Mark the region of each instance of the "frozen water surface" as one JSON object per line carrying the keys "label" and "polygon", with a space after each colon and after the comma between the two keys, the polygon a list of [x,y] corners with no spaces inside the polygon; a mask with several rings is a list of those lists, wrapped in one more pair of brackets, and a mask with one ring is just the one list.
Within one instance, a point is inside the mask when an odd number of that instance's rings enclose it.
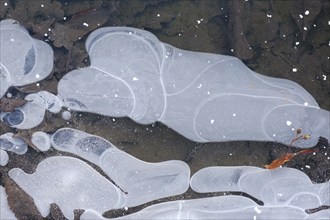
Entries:
{"label": "frozen water surface", "polygon": [[51,146],[50,142],[50,138],[49,135],[44,132],[38,131],[34,133],[33,133],[31,138],[31,142],[41,151],[48,151]]}
{"label": "frozen water surface", "polygon": [[222,167],[208,167],[200,170],[192,176],[190,183],[191,188],[195,191],[200,193],[226,191],[237,191],[244,192],[262,201],[268,206],[287,205],[306,209],[325,205],[330,205],[330,203],[328,195],[330,182],[328,182],[317,184],[313,184],[307,175],[301,171],[291,168],[282,168],[270,170],[254,167],[245,166],[229,167]]}
{"label": "frozen water surface", "polygon": [[60,208],[66,218],[73,219],[73,209],[86,209],[91,208],[101,213],[107,210],[120,207],[120,204],[123,193],[108,180],[97,172],[86,163],[78,159],[64,156],[59,157],[50,157],[39,163],[36,171],[32,174],[28,174],[19,168],[15,168],[9,171],[9,176],[25,191],[33,198],[36,205],[43,217],[46,217],[49,213],[51,203],[56,203]]}
{"label": "frozen water surface", "polygon": [[0,135],[0,149],[8,151],[11,151],[17,154],[25,154],[27,151],[27,145],[22,139],[17,137],[13,137],[14,134],[12,133],[7,133]]}
{"label": "frozen water surface", "polygon": [[174,160],[156,163],[150,163],[140,160],[117,148],[103,138],[70,128],[61,128],[51,136],[51,143],[54,148],[58,150],[73,153],[99,166],[126,194],[125,206],[129,207],[139,205],[157,199],[180,194],[185,192],[189,188],[190,168],[185,162]]}
{"label": "frozen water surface", "polygon": [[[292,137],[292,131],[300,128],[305,132],[311,134],[311,140],[293,143],[300,147],[312,146],[317,143],[319,135],[329,139],[329,112],[319,108],[314,98],[300,86],[292,81],[267,77],[252,71],[248,68],[238,59],[234,57],[215,54],[201,53],[182,50],[161,42],[153,35],[147,31],[126,27],[110,27],[97,29],[88,37],[86,45],[91,61],[91,66],[73,71],[65,75],[58,84],[58,96],[62,101],[64,106],[77,111],[91,112],[116,117],[128,116],[137,122],[143,124],[147,124],[159,121],[167,125],[191,140],[202,142],[239,140],[274,141],[290,144]],[[288,126],[287,120],[291,122]]]}
{"label": "frozen water surface", "polygon": [[20,129],[29,129],[38,126],[44,119],[46,109],[52,113],[59,113],[62,107],[62,104],[58,98],[53,94],[46,91],[41,91],[37,93],[32,93],[26,96],[25,99],[28,102],[24,106],[16,108],[13,112],[0,112],[0,119],[7,124],[12,127]]}
{"label": "frozen water surface", "polygon": [[7,220],[5,219],[12,220],[17,219],[14,214],[10,208],[8,204],[7,197],[7,193],[6,195],[5,188],[2,186],[0,186],[0,208],[1,212],[0,213],[0,219]]}
{"label": "frozen water surface", "polygon": [[1,31],[0,40],[0,79],[1,77],[0,86],[0,97],[1,99],[10,86],[20,86],[36,82],[44,79],[50,74],[53,68],[53,50],[48,44],[42,41],[31,38],[27,30],[16,21],[11,19],[9,19],[0,21],[0,33]]}
{"label": "frozen water surface", "polygon": [[[221,219],[225,220],[232,219],[265,219],[269,220],[280,219],[320,219],[327,219],[330,210],[324,210],[310,215],[306,214],[304,210],[296,207],[280,206],[260,206],[249,199],[244,197],[231,195],[229,196],[224,196],[218,197],[187,200],[181,200],[162,203],[150,206],[136,213],[122,217],[114,218],[115,219],[135,219],[137,220],[144,219],[213,219],[217,220]],[[100,214],[93,210],[86,210],[81,217],[82,220],[97,219],[107,220]]]}

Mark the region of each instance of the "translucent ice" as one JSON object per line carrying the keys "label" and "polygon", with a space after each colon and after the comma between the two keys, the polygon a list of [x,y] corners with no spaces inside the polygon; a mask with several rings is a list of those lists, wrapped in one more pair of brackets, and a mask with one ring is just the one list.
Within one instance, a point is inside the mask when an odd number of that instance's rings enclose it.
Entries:
{"label": "translucent ice", "polygon": [[17,137],[13,137],[13,133],[6,133],[1,135],[0,136],[0,149],[8,151],[11,151],[17,154],[25,154],[27,151],[27,144],[21,139]]}
{"label": "translucent ice", "polygon": [[10,86],[20,86],[36,82],[44,79],[51,73],[53,66],[53,50],[48,44],[42,41],[31,38],[27,30],[16,21],[11,19],[7,19],[0,22],[0,74],[1,81],[0,82],[0,97],[1,99]]}
{"label": "translucent ice", "polygon": [[235,57],[213,54],[193,52],[182,50],[161,42],[149,32],[129,27],[109,27],[96,30],[88,37],[86,45],[91,61],[92,66],[72,71],[64,76],[59,83],[58,90],[58,96],[66,107],[79,111],[91,112],[118,117],[127,116],[139,123],[146,124],[159,121],[167,125],[191,140],[200,142],[242,140],[271,141],[276,141],[289,145],[294,135],[293,130],[300,128],[306,133],[311,134],[311,139],[293,143],[300,147],[307,147],[317,143],[319,135],[329,139],[329,112],[321,109],[311,95],[300,86],[292,81],[267,77],[252,71]]}
{"label": "translucent ice", "polygon": [[[217,220],[240,219],[256,219],[272,220],[276,219],[280,220],[285,219],[318,219],[320,220],[325,218],[329,212],[327,210],[315,214],[309,215],[303,210],[299,208],[286,206],[260,206],[245,197],[230,195],[226,196],[208,198],[174,201],[162,203],[150,206],[136,213],[118,218],[115,218],[116,220],[123,219],[127,220],[132,219],[138,220],[143,219],[188,219],[212,219]],[[93,210],[86,210],[81,217],[82,220],[94,219],[95,220],[99,219],[106,220],[101,214]]]}
{"label": "translucent ice", "polygon": [[50,142],[50,138],[49,135],[44,132],[38,131],[34,133],[33,133],[31,138],[31,142],[41,151],[48,151],[51,146]]}
{"label": "translucent ice", "polygon": [[124,195],[121,191],[108,180],[97,172],[83,161],[72,157],[61,156],[59,157],[50,157],[39,163],[35,173],[29,175],[19,168],[15,168],[9,171],[9,176],[26,192],[33,198],[36,206],[44,218],[49,214],[51,203],[56,203],[60,208],[66,218],[71,219],[74,217],[73,212],[74,209],[86,209],[90,208],[101,213],[108,210],[121,207],[121,200]]}
{"label": "translucent ice", "polygon": [[53,113],[57,113],[62,109],[62,104],[58,98],[54,95],[46,91],[40,91],[40,92],[27,95],[24,99],[28,102],[24,106],[16,108],[13,112],[0,112],[0,119],[7,124],[12,127],[20,129],[29,129],[37,126],[43,121],[45,114],[45,109]]}
{"label": "translucent ice", "polygon": [[12,220],[17,219],[14,214],[10,208],[8,204],[7,197],[7,193],[6,195],[5,188],[2,186],[0,186],[0,219],[5,220]]}
{"label": "translucent ice", "polygon": [[190,169],[186,163],[174,160],[156,163],[149,163],[138,159],[120,150],[103,138],[70,128],[62,128],[55,132],[51,138],[51,144],[55,149],[72,153],[86,159],[102,168],[105,173],[126,193],[126,199],[124,205],[129,207],[139,205],[157,199],[169,196],[177,195],[185,192],[189,188]]}
{"label": "translucent ice", "polygon": [[296,169],[290,168],[282,168],[270,170],[254,167],[245,166],[229,167],[222,167],[208,167],[200,170],[192,176],[190,183],[191,188],[195,191],[200,193],[226,191],[237,191],[244,192],[262,201],[267,205],[272,206],[283,205],[287,205],[302,208],[302,209],[315,208],[322,205],[330,205],[329,197],[328,195],[330,182],[315,184],[314,185],[306,174]]}
{"label": "translucent ice", "polygon": [[6,166],[9,160],[9,158],[8,154],[4,149],[3,151],[0,147],[0,166]]}

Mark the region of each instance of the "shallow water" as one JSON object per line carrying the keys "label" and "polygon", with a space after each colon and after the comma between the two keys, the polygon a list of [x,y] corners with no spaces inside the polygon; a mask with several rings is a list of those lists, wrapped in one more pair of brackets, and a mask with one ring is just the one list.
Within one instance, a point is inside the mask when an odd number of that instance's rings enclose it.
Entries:
{"label": "shallow water", "polygon": [[[57,82],[70,70],[86,66],[90,63],[84,47],[85,39],[91,31],[102,26],[128,26],[145,29],[153,33],[162,41],[182,49],[195,51],[234,55],[241,59],[253,70],[264,75],[292,80],[304,87],[317,101],[322,109],[330,110],[329,89],[330,66],[329,39],[330,28],[329,1],[306,1],[304,6],[298,1],[218,1],[210,0],[190,1],[168,0],[142,1],[129,0],[119,1],[40,1],[8,1],[0,0],[0,19],[12,18],[17,20],[28,29],[33,37],[46,41],[53,47],[55,55],[54,70],[48,78],[38,83],[8,90],[16,97],[24,97],[26,94],[42,90],[56,93]],[[174,159],[183,160],[189,164],[192,174],[203,167],[219,165],[251,165],[261,167],[286,152],[296,150],[276,143],[256,142],[197,143],[186,139],[160,123],[145,126],[137,124],[127,118],[114,118],[85,113],[73,112],[70,121],[63,120],[60,114],[56,115],[47,114],[43,123],[36,128],[19,132],[21,136],[27,137],[35,131],[40,130],[50,133],[65,126],[82,130],[105,138],[123,150],[142,160],[153,162]],[[305,171],[314,182],[323,182],[330,179],[329,144],[326,140],[317,145],[321,150],[314,155],[300,155],[285,165]],[[0,167],[1,183],[13,191],[17,191],[7,174],[11,168],[18,167],[31,174],[38,163],[44,158],[55,155],[67,155],[53,149],[42,154],[30,148],[26,155],[20,156],[10,153],[10,161],[6,167]],[[19,196],[14,196],[9,202],[15,213],[22,218],[28,216],[41,217],[32,206],[24,207],[23,203],[28,201],[24,193],[19,190]],[[17,131],[0,122],[0,134]],[[62,219],[60,212],[54,209],[49,219]],[[199,196],[190,192],[176,198],[194,198]],[[108,216],[121,215],[127,211],[108,213]],[[136,211],[131,209],[126,212]],[[170,200],[175,198],[163,199]]]}

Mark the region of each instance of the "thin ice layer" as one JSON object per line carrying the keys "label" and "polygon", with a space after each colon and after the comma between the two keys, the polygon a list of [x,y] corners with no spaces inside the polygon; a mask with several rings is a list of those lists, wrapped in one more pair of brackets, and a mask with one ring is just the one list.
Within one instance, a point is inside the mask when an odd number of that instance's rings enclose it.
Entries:
{"label": "thin ice layer", "polygon": [[7,151],[11,151],[17,154],[21,155],[26,153],[27,151],[27,145],[22,139],[17,137],[13,137],[14,134],[9,132],[1,135],[0,136],[0,149]]}
{"label": "thin ice layer", "polygon": [[7,197],[7,193],[6,195],[5,188],[2,186],[0,186],[0,219],[6,220],[8,219],[12,220],[17,219],[16,217],[10,208],[8,204]]}
{"label": "thin ice layer", "polygon": [[0,119],[8,125],[15,128],[20,129],[29,129],[38,126],[44,119],[46,109],[53,113],[57,113],[62,109],[62,104],[58,98],[58,97],[46,91],[39,91],[41,92],[29,94],[25,97],[26,103],[25,105],[17,108],[12,112],[0,112]]}
{"label": "thin ice layer", "polygon": [[[243,140],[266,141],[276,141],[289,145],[296,129],[301,128],[309,132],[312,138],[307,141],[298,141],[293,144],[301,148],[316,145],[319,135],[329,139],[330,128],[327,123],[330,117],[328,111],[321,110],[313,97],[299,85],[288,80],[266,77],[252,71],[235,57],[213,54],[193,52],[182,50],[161,42],[149,32],[129,27],[110,27],[98,29],[91,34],[86,43],[86,48],[91,60],[91,66],[70,72],[61,79],[58,90],[60,98],[65,106],[75,110],[102,114],[117,117],[127,116],[139,123],[146,124],[160,121],[191,140],[201,142]],[[307,111],[307,120],[302,120],[300,114],[289,114],[292,109],[287,106],[292,106],[300,112]],[[288,113],[290,117],[284,124],[276,118],[284,118]],[[303,122],[293,126],[291,122],[299,120]],[[277,111],[277,107],[281,107],[282,111]]]}
{"label": "thin ice layer", "polygon": [[60,208],[66,218],[73,219],[73,210],[78,209],[93,209],[100,213],[102,213],[107,210],[121,207],[121,201],[124,195],[118,188],[83,161],[72,157],[60,156],[55,157],[50,157],[39,163],[35,173],[29,175],[19,168],[15,168],[9,171],[9,176],[27,193],[33,198],[35,204],[43,217],[46,217],[49,213],[51,203],[56,203]]}
{"label": "thin ice layer", "polygon": [[262,201],[269,206],[288,205],[304,209],[315,208],[322,205],[329,205],[329,199],[325,199],[324,193],[328,190],[330,182],[328,182],[317,184],[313,184],[307,175],[301,171],[290,168],[283,168],[270,170],[254,167],[245,166],[227,167],[222,167],[208,167],[200,170],[193,175],[190,181],[190,185],[193,190],[200,193],[227,191],[235,191],[244,192]]}
{"label": "thin ice layer", "polygon": [[[135,213],[121,217],[115,218],[116,220],[123,219],[127,220],[132,219],[138,220],[143,219],[188,219],[212,219],[217,220],[224,219],[222,220],[235,219],[263,219],[267,220],[282,219],[326,219],[328,212],[327,211],[321,211],[315,214],[309,215],[303,210],[297,207],[279,206],[259,206],[251,200],[245,197],[231,195],[226,196],[207,198],[166,202],[150,206]],[[93,219],[98,219],[107,220],[100,214],[93,210],[86,210],[81,217],[82,220]]]}
{"label": "thin ice layer", "polygon": [[126,194],[125,206],[136,206],[154,200],[183,193],[189,188],[190,170],[187,164],[181,161],[174,160],[156,163],[150,163],[140,160],[117,148],[103,138],[70,128],[63,128],[56,131],[51,138],[51,143],[54,148],[58,150],[72,153],[86,159],[102,168],[103,170]]}
{"label": "thin ice layer", "polygon": [[0,40],[0,66],[1,64],[0,73],[1,78],[0,91],[0,98],[2,97],[10,86],[21,86],[39,81],[44,79],[51,73],[53,66],[53,50],[48,44],[42,41],[31,38],[27,30],[16,21],[11,19],[9,19],[0,21],[0,33],[1,31]]}

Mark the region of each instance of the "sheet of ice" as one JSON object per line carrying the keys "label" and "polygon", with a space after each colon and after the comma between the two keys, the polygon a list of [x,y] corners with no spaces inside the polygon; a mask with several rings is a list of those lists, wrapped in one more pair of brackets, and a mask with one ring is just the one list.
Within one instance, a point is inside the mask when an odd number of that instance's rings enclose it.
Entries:
{"label": "sheet of ice", "polygon": [[51,146],[50,142],[50,138],[49,135],[44,132],[40,131],[36,131],[38,132],[33,133],[31,138],[31,142],[41,151],[45,151],[49,150]]}
{"label": "sheet of ice", "polygon": [[5,166],[7,165],[9,160],[9,156],[7,152],[4,150],[3,151],[0,147],[0,166]]}
{"label": "sheet of ice", "polygon": [[17,137],[13,137],[13,133],[7,133],[0,135],[0,149],[7,151],[11,151],[17,154],[21,155],[26,153],[27,151],[27,145],[22,139]]}
{"label": "sheet of ice", "polygon": [[83,161],[72,157],[60,156],[55,157],[49,157],[38,164],[36,171],[32,174],[28,174],[19,168],[15,168],[9,171],[9,176],[26,192],[33,198],[36,206],[44,218],[49,214],[51,203],[56,203],[60,208],[66,218],[71,219],[74,217],[73,212],[74,209],[93,209],[102,214],[104,211],[122,207],[121,201],[125,195],[115,186],[108,180]]}
{"label": "sheet of ice", "polygon": [[189,139],[200,142],[241,140],[276,141],[289,145],[294,135],[293,130],[300,128],[306,133],[312,134],[308,141],[294,142],[299,147],[309,147],[317,143],[319,135],[329,139],[330,130],[329,125],[330,112],[320,109],[313,97],[299,85],[291,81],[263,76],[248,69],[241,61],[234,57],[215,54],[201,53],[182,50],[161,42],[152,34],[146,31],[127,27],[109,27],[99,29],[90,34],[85,45],[91,60],[91,67],[74,70],[64,76],[60,81],[58,87],[58,95],[64,106],[77,111],[91,112],[116,117],[128,116],[137,122],[143,124],[148,124],[157,121],[164,123]]}
{"label": "sheet of ice", "polygon": [[39,91],[41,92],[29,94],[25,98],[25,100],[28,101],[24,106],[16,108],[13,112],[0,112],[0,119],[7,124],[12,127],[20,129],[29,129],[37,126],[43,121],[45,114],[45,110],[48,110],[53,113],[59,113],[62,107],[62,104],[58,98],[54,95],[46,91]]}
{"label": "sheet of ice", "polygon": [[[131,219],[141,220],[139,219],[214,219],[218,220],[223,219],[223,220],[234,219],[263,219],[267,220],[282,219],[321,219],[326,215],[323,212],[318,214],[309,215],[299,208],[283,206],[260,206],[245,197],[230,195],[231,196],[226,196],[207,198],[188,200],[182,200],[162,203],[150,206],[136,213],[118,218],[113,218],[117,220],[122,219],[128,220]],[[81,215],[81,220],[98,219],[106,220],[102,215],[93,210],[87,210]],[[311,216],[315,218],[308,218]]]}
{"label": "sheet of ice", "polygon": [[317,184],[313,184],[307,175],[301,171],[291,168],[282,168],[270,170],[254,167],[245,166],[225,167],[208,167],[200,170],[191,177],[190,185],[193,190],[200,193],[226,191],[237,191],[244,192],[262,201],[269,206],[282,206],[286,205],[291,206],[298,207],[303,209],[316,208],[322,205],[330,205],[328,195],[330,182],[328,182]]}
{"label": "sheet of ice", "polygon": [[0,186],[0,219],[3,220],[12,220],[17,219],[16,217],[10,208],[8,204],[7,197],[7,193],[6,195],[5,188],[2,186]]}
{"label": "sheet of ice", "polygon": [[174,160],[156,163],[149,163],[138,159],[120,150],[103,138],[70,128],[63,128],[56,131],[51,138],[51,145],[58,150],[73,153],[99,166],[123,191],[127,193],[124,205],[129,207],[139,205],[154,200],[183,193],[189,188],[190,168],[185,162]]}
{"label": "sheet of ice", "polygon": [[48,44],[42,41],[31,38],[27,30],[16,21],[11,19],[10,19],[0,21],[0,63],[0,98],[2,98],[10,86],[21,86],[39,81],[45,79],[51,72],[53,68],[53,50]]}

